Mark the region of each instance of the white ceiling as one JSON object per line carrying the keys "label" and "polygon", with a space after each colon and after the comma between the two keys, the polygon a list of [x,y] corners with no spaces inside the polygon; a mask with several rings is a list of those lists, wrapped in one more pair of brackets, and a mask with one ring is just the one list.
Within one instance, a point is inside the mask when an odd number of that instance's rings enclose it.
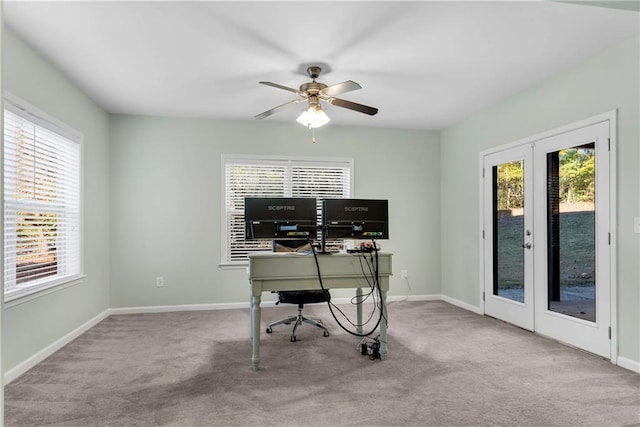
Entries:
{"label": "white ceiling", "polygon": [[[3,1],[4,23],[78,84],[80,88],[109,113],[253,120],[254,115],[296,98],[296,94],[257,83],[264,80],[296,88],[309,80],[303,64],[326,63],[331,69],[317,80],[329,85],[350,79],[360,83],[364,89],[344,94],[339,97],[380,109],[375,117],[333,106],[322,104],[333,123],[411,129],[441,129],[575,65],[625,39],[639,34],[639,12],[620,9],[541,1],[487,2],[483,1],[357,2],[211,2],[124,2],[29,2]],[[298,104],[262,120],[269,121],[293,121],[302,110],[304,104]]]}

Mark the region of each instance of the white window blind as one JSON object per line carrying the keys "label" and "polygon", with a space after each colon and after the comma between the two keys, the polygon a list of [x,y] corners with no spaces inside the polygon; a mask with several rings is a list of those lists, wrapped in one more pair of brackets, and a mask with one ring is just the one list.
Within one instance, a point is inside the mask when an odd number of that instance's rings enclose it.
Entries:
{"label": "white window blind", "polygon": [[61,134],[56,125],[26,109],[8,103],[4,113],[4,282],[5,301],[77,278],[81,273],[81,171],[81,148],[80,137],[75,140]]}
{"label": "white window blind", "polygon": [[[352,193],[353,159],[345,159],[271,158],[267,157],[235,156],[224,155],[223,160],[224,180],[224,211],[222,264],[240,264],[245,263],[250,252],[271,250],[271,241],[247,241],[243,238],[245,234],[244,213],[244,197],[315,197],[319,201],[324,198],[350,198]],[[328,248],[339,249],[342,242],[328,242]],[[318,219],[322,216],[318,202]]]}

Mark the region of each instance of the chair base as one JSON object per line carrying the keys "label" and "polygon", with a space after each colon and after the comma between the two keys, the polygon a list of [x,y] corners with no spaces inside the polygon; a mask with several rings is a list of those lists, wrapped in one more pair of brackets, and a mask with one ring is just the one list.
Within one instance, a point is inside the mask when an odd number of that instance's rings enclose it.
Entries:
{"label": "chair base", "polygon": [[272,333],[272,328],[277,325],[294,323],[294,325],[290,339],[292,343],[296,341],[296,331],[298,327],[305,323],[315,326],[323,330],[323,337],[329,337],[329,331],[320,320],[316,320],[305,317],[302,313],[302,308],[298,308],[298,315],[291,315],[286,318],[272,323],[268,325],[266,329],[266,333]]}

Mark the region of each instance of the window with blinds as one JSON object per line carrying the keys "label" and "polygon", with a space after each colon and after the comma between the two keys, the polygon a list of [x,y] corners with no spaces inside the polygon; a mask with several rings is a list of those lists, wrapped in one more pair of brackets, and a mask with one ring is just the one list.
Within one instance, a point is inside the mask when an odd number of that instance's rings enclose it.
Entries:
{"label": "window with blinds", "polygon": [[67,282],[81,276],[81,136],[60,128],[55,121],[32,108],[5,99],[4,122],[4,289],[6,301],[46,288]]}
{"label": "window with blinds", "polygon": [[[246,263],[248,254],[257,251],[271,251],[271,241],[245,241],[244,208],[244,197],[313,197],[318,199],[318,218],[321,218],[320,200],[324,198],[350,198],[352,193],[353,159],[325,159],[237,156],[223,155],[224,185],[224,212],[222,264],[239,264]],[[327,248],[335,250],[341,249],[342,241],[327,242]]]}

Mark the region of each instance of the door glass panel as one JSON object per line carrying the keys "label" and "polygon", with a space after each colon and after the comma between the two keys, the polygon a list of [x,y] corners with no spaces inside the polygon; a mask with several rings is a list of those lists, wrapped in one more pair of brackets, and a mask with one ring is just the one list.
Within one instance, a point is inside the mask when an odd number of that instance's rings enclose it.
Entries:
{"label": "door glass panel", "polygon": [[547,191],[548,269],[548,309],[556,312],[586,320],[596,322],[595,224],[595,144],[591,143],[547,153]]}
{"label": "door glass panel", "polygon": [[493,290],[494,295],[520,302],[524,302],[524,285],[525,281],[523,239],[525,234],[524,225],[524,160],[518,160],[492,167],[493,181]]}

